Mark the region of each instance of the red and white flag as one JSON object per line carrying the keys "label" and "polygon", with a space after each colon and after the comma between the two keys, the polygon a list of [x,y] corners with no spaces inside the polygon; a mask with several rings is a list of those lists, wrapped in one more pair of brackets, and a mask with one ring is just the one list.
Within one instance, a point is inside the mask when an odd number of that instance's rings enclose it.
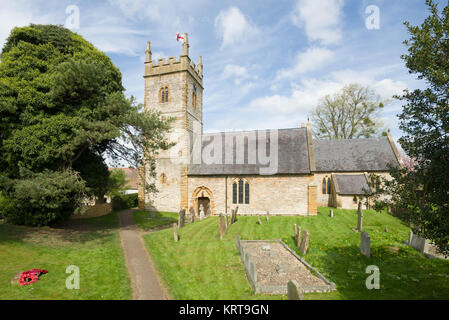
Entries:
{"label": "red and white flag", "polygon": [[176,39],[179,43],[180,40],[184,41],[184,36],[182,35],[178,32],[176,35]]}

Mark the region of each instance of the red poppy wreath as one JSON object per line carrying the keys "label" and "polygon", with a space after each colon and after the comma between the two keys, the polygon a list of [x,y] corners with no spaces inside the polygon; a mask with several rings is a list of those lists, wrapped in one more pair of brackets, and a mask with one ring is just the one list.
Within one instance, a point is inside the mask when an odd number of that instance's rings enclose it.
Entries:
{"label": "red poppy wreath", "polygon": [[18,282],[21,285],[27,285],[35,282],[39,280],[39,277],[40,275],[48,273],[48,271],[47,270],[39,269],[33,269],[26,271],[22,272]]}

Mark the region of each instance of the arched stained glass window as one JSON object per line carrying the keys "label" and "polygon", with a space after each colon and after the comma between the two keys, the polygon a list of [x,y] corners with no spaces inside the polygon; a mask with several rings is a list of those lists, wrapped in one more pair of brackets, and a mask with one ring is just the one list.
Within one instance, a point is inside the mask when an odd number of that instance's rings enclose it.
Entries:
{"label": "arched stained glass window", "polygon": [[233,199],[233,204],[236,204],[237,202],[237,184],[235,181],[233,184],[233,197],[232,195]]}

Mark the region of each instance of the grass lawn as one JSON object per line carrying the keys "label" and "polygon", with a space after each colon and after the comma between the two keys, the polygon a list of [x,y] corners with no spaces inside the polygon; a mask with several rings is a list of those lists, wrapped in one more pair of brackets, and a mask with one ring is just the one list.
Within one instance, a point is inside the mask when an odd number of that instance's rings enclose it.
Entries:
{"label": "grass lawn", "polygon": [[173,223],[178,221],[178,213],[168,212],[154,212],[150,218],[150,212],[146,211],[134,211],[133,216],[136,223],[140,228],[144,230],[148,230],[166,225],[170,225]]}
{"label": "grass lawn", "polygon": [[[87,219],[73,220],[63,227],[53,228],[44,227],[38,228],[0,224],[0,299],[132,299],[131,288],[120,239],[118,217],[115,212],[105,216]],[[10,282],[18,272],[29,270],[33,268],[46,269],[49,274],[42,275],[39,281],[30,285],[22,286]],[[68,265],[77,265],[80,270],[80,290],[67,290],[65,283],[68,276],[65,272]]]}
{"label": "grass lawn", "polygon": [[[213,217],[187,225],[180,230],[180,242],[173,242],[173,230],[163,230],[144,236],[144,242],[152,257],[172,296],[176,299],[286,299],[286,295],[265,296],[253,295],[234,242],[238,234],[244,239],[282,239],[291,248],[300,253],[294,243],[293,224],[296,223],[311,234],[306,260],[331,281],[336,283],[338,291],[330,293],[320,293],[306,294],[305,299],[449,299],[449,261],[437,259],[428,259],[414,249],[403,244],[403,240],[407,239],[409,230],[401,221],[384,212],[364,211],[363,229],[368,232],[371,238],[371,258],[360,255],[360,234],[353,231],[357,224],[357,214],[355,210],[334,210],[334,219],[328,216],[329,208],[320,208],[318,216],[306,217],[271,216],[268,224],[263,217],[263,225],[257,225],[257,217],[238,217],[238,221],[229,228],[223,241],[219,241],[218,218]],[[366,278],[370,275],[364,272],[369,265],[376,265],[380,270],[380,290],[368,290],[365,285]],[[390,232],[384,231],[387,226]]]}

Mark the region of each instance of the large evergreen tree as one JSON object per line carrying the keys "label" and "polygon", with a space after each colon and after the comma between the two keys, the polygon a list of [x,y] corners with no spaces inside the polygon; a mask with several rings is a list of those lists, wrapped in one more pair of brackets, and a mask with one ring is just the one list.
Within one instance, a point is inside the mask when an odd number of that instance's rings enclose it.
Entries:
{"label": "large evergreen tree", "polygon": [[[125,96],[120,72],[107,56],[77,34],[59,26],[49,25],[32,25],[28,27],[14,28],[4,46],[0,59],[0,189],[18,208],[9,214],[16,223],[47,224],[55,221],[61,216],[67,216],[78,207],[82,198],[88,195],[102,196],[107,190],[109,173],[103,157],[108,154],[114,159],[127,160],[133,166],[141,165],[142,149],[152,152],[168,146],[163,135],[169,128],[168,122],[162,121],[156,112],[141,112],[141,106]],[[50,188],[62,202],[51,205],[52,198],[48,197],[44,205],[29,198],[31,204],[25,205],[27,194],[23,185],[24,181],[40,180],[38,183],[29,183],[29,188],[35,187],[34,191],[28,190],[29,195],[39,199],[39,190]],[[47,218],[28,219],[33,214]]]}
{"label": "large evergreen tree", "polygon": [[413,167],[396,170],[392,170],[392,174],[395,179],[391,181],[384,181],[386,191],[391,196],[389,201],[378,202],[378,205],[389,205],[393,211],[400,215],[412,225],[414,231],[435,242],[443,253],[449,254],[449,193],[447,185],[449,178],[449,4],[440,13],[436,4],[432,0],[426,1],[431,13],[421,26],[412,26],[409,22],[405,23],[410,35],[410,39],[404,42],[408,48],[408,53],[402,56],[410,73],[415,75],[425,82],[425,89],[407,90],[400,98],[404,103],[402,112],[399,116],[401,130],[406,134],[398,140],[406,154],[413,159]]}

